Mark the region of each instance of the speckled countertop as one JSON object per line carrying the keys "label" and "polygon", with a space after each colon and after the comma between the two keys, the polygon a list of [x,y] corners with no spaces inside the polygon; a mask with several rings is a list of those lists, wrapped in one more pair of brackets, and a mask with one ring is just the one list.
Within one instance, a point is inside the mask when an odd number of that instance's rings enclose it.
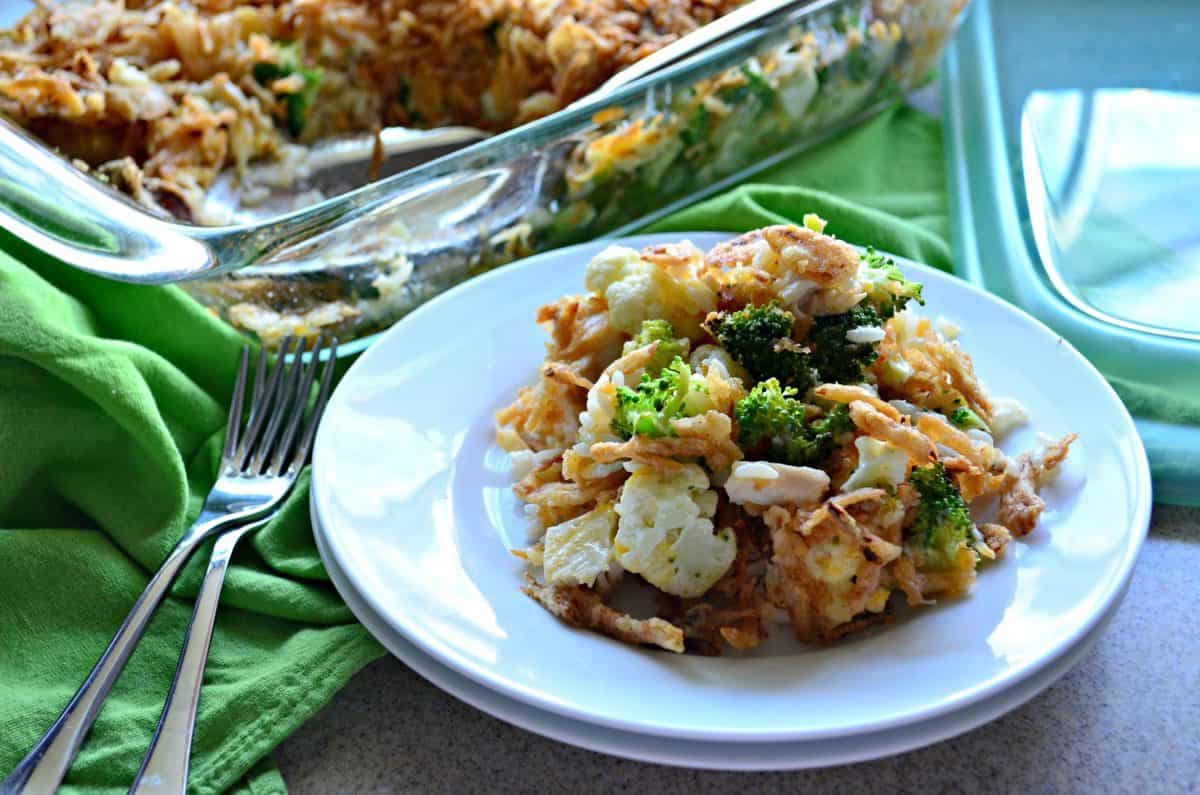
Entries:
{"label": "speckled countertop", "polygon": [[1091,652],[1063,678],[1024,706],[984,727],[924,749],[878,761],[818,770],[781,773],[727,773],[686,770],[627,761],[574,748],[510,726],[447,696],[392,657],[381,659],[364,670],[321,712],[278,749],[275,759],[293,793],[374,792],[453,793],[500,792],[596,792],[689,793],[802,791],[807,792],[1139,792],[1148,793],[1200,792],[1200,634],[1194,614],[1200,589],[1200,510],[1156,506],[1150,535],[1137,563],[1129,592],[1109,628]]}

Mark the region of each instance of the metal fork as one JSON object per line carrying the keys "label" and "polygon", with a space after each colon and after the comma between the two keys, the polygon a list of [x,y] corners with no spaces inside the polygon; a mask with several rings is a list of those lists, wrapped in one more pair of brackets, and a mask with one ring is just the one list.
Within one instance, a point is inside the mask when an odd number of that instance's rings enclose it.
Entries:
{"label": "metal fork", "polygon": [[[266,374],[266,351],[260,355],[256,372],[254,398],[244,431],[240,433],[248,366],[248,349],[243,349],[229,417],[220,473],[195,523],[185,532],[141,594],[94,668],[48,731],[0,785],[0,795],[52,792],[60,783],[97,716],[106,697],[174,579],[194,551],[205,541],[235,526],[261,519],[278,507],[296,480],[299,467],[277,468],[276,460],[293,461],[287,454],[269,458],[273,450],[286,451],[295,437],[296,423],[284,421],[294,404],[307,402],[307,393],[299,394],[292,377],[283,379],[284,363],[293,341],[285,340],[268,378]],[[307,428],[301,444],[306,451],[312,440],[312,427]],[[327,361],[323,382],[329,381],[333,363],[332,355]],[[303,342],[297,348],[297,354],[303,353]]]}
{"label": "metal fork", "polygon": [[[204,671],[224,580],[235,546],[244,535],[258,529],[265,521],[243,525],[223,533],[216,539],[208,568],[202,582],[175,674],[157,729],[130,790],[131,793],[186,793],[191,746]],[[296,396],[283,441],[275,452],[266,473],[278,476],[295,475],[304,465],[332,383],[332,365],[336,352],[336,339],[332,343],[316,400],[299,445],[291,451],[291,442],[304,416],[305,405],[303,398],[309,394],[317,367],[322,342],[319,337],[312,352],[309,364],[303,371],[298,357],[292,367],[288,381],[288,391]]]}

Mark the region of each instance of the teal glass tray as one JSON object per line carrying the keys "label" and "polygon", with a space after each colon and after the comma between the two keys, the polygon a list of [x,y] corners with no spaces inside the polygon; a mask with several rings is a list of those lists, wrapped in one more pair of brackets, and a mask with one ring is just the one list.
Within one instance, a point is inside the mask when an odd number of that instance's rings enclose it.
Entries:
{"label": "teal glass tray", "polygon": [[1193,40],[1200,27],[1200,8],[1166,0],[1132,3],[1109,0],[1049,4],[1039,0],[979,1],[946,52],[943,73],[946,151],[957,274],[1023,308],[1069,340],[1108,378],[1131,410],[1150,456],[1156,501],[1200,506],[1200,197],[1200,59],[1193,58]]}

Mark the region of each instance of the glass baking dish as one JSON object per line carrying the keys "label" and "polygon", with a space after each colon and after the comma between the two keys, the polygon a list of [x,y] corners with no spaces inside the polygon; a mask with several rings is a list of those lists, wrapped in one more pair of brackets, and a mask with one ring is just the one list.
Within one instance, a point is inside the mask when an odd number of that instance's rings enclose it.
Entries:
{"label": "glass baking dish", "polygon": [[632,229],[828,137],[895,102],[927,77],[962,15],[966,0],[822,0],[810,3],[624,87],[384,179],[272,219],[204,227],[159,219],[88,177],[70,173],[70,167],[28,169],[33,143],[17,134],[0,135],[5,175],[0,172],[0,221],[23,238],[68,261],[85,256],[92,269],[123,279],[170,262],[171,273],[158,281],[174,281],[233,326],[273,346],[286,334],[334,333],[346,342],[342,354],[360,351],[376,333],[425,300],[472,275],[537,252]]}

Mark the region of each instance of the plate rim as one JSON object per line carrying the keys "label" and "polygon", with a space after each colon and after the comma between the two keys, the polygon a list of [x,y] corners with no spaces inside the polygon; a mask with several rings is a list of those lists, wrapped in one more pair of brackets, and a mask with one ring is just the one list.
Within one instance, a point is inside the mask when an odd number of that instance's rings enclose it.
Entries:
{"label": "plate rim", "polygon": [[[1152,484],[1146,451],[1130,414],[1102,373],[1066,339],[1026,311],[952,274],[901,256],[882,251],[905,267],[957,282],[957,286],[1006,312],[1013,313],[1058,342],[1094,376],[1121,419],[1122,437],[1134,440],[1134,460],[1128,463],[1136,484],[1131,497],[1130,540],[1122,550],[1117,573],[1093,610],[1044,654],[1011,667],[991,680],[966,688],[934,706],[884,718],[868,727],[849,725],[802,731],[729,729],[721,731],[674,726],[650,725],[591,713],[528,686],[505,680],[472,660],[459,656],[454,648],[398,622],[393,628],[435,661],[485,687],[536,708],[595,725],[652,736],[698,741],[785,742],[831,739],[896,728],[939,717],[980,702],[1040,672],[1094,629],[1127,587],[1150,525],[1152,505]],[[686,230],[599,239],[535,255],[471,279],[428,301],[384,332],[379,340],[395,335],[413,319],[435,312],[462,292],[479,289],[521,268],[533,267],[548,258],[572,258],[578,251],[608,245],[627,245],[635,247],[687,239],[711,239],[714,243],[742,233],[714,230]],[[313,459],[313,503],[321,515],[325,500],[321,486],[322,439],[330,433],[328,424],[322,423],[315,441]],[[331,406],[355,372],[378,355],[383,346],[372,345],[355,361],[344,375],[330,399]],[[335,535],[326,533],[331,556],[344,571],[345,556]],[[364,601],[381,617],[389,614],[371,593],[363,593]]]}

